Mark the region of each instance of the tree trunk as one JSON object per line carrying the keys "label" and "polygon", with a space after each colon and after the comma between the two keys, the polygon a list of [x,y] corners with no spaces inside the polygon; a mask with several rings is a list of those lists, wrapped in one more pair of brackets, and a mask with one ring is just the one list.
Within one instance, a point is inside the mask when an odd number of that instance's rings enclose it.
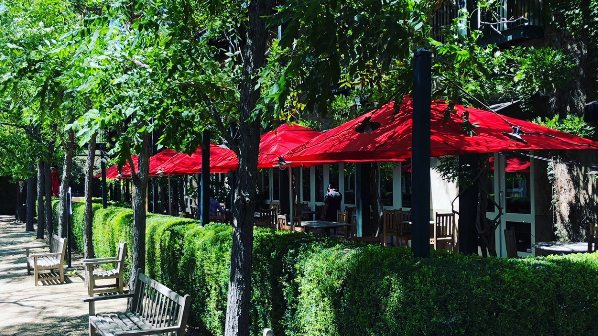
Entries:
{"label": "tree trunk", "polygon": [[253,239],[253,212],[255,208],[255,188],[257,181],[257,162],[260,137],[260,119],[252,117],[260,93],[259,86],[256,90],[258,74],[265,62],[267,35],[266,21],[265,16],[271,13],[272,7],[272,0],[252,0],[248,7],[249,15],[242,80],[240,87],[240,122],[236,140],[239,163],[237,172],[238,178],[235,193],[231,264],[225,330],[225,336],[248,336],[250,327],[251,272]]}
{"label": "tree trunk", "polygon": [[61,237],[67,237],[67,224],[68,218],[67,199],[67,192],[69,187],[71,175],[72,164],[74,145],[74,132],[72,129],[68,131],[68,135],[67,142],[65,147],[65,151],[63,167],[63,172],[61,184],[60,189],[60,199],[58,221],[58,235]]}
{"label": "tree trunk", "polygon": [[32,177],[27,180],[27,188],[26,211],[26,231],[34,231],[35,201],[35,196],[34,192],[35,188],[35,177]]}
{"label": "tree trunk", "polygon": [[93,210],[92,196],[93,190],[93,172],[95,160],[96,142],[97,134],[93,134],[88,145],[88,154],[86,164],[85,187],[85,200],[84,223],[85,232],[84,237],[84,258],[94,258],[94,252],[92,240]]}
{"label": "tree trunk", "polygon": [[[146,200],[147,187],[149,179],[149,165],[150,141],[150,135],[144,134],[142,141],[142,146],[141,151],[138,156],[138,171],[131,170],[131,177],[134,183],[133,202],[134,219],[133,228],[132,266],[130,281],[130,289],[133,293],[135,290],[134,286],[139,269],[145,273],[145,259],[146,211]],[[133,168],[132,160],[128,163]]]}
{"label": "tree trunk", "polygon": [[49,162],[44,162],[44,180],[45,188],[44,186],[45,198],[45,224],[47,236],[48,243],[52,237],[53,233],[53,222],[52,203],[51,166]]}
{"label": "tree trunk", "polygon": [[37,222],[38,225],[37,230],[37,239],[44,239],[44,229],[45,225],[44,224],[45,220],[44,207],[44,183],[45,185],[44,167],[45,165],[43,161],[38,162],[37,177],[37,207],[38,211]]}

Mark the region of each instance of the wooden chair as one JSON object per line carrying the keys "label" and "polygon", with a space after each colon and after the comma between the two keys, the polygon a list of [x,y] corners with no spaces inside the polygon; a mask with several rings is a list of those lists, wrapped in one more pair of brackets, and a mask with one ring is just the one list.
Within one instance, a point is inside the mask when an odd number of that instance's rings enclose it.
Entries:
{"label": "wooden chair", "polygon": [[433,236],[430,240],[430,244],[434,245],[434,249],[438,249],[439,244],[447,244],[451,245],[450,250],[453,250],[456,244],[456,234],[455,213],[436,213],[435,225],[434,226]]}
{"label": "wooden chair", "polygon": [[276,220],[276,209],[261,209],[259,212],[259,216],[256,220],[256,226],[274,228],[276,228],[277,225]]}
{"label": "wooden chair", "polygon": [[288,223],[287,220],[286,215],[277,215],[277,223],[278,229],[283,230],[291,231],[291,227]]}
{"label": "wooden chair", "polygon": [[597,251],[598,239],[598,224],[594,224],[594,225],[590,224],[588,234],[588,253],[592,253]]}
{"label": "wooden chair", "polygon": [[504,231],[505,237],[505,241],[507,256],[507,258],[517,258],[518,256],[517,247],[517,243],[514,229],[505,229]]}
{"label": "wooden chair", "polygon": [[404,242],[406,247],[409,246],[409,242],[412,238],[411,225],[412,220],[411,215],[411,211],[404,211],[400,209],[395,210],[395,220],[397,223],[396,225],[398,230],[397,237],[397,241],[399,246],[403,246],[401,242]]}
{"label": "wooden chair", "polygon": [[384,246],[388,246],[388,244],[393,245],[394,239],[398,237],[399,229],[397,225],[396,218],[395,210],[389,210],[383,209],[383,228],[382,241]]}
{"label": "wooden chair", "polygon": [[[85,283],[87,287],[89,296],[93,297],[95,293],[112,293],[117,292],[121,294],[123,293],[124,278],[124,263],[127,250],[126,247],[126,243],[119,243],[118,252],[116,257],[99,258],[89,259],[83,259],[83,264],[85,267]],[[97,265],[101,265],[104,264],[114,264],[114,268],[109,270],[93,269]],[[114,283],[102,284],[97,284],[96,280],[114,280]]]}
{"label": "wooden chair", "polygon": [[[30,249],[41,248],[48,248],[48,246],[42,246],[38,247],[26,248],[27,271],[29,276],[32,269],[34,273],[35,286],[38,286],[38,281],[55,280],[60,280],[61,283],[64,283],[64,265],[67,243],[67,239],[53,235],[51,241],[50,252],[30,254]],[[51,276],[53,275],[41,277],[39,272],[42,270],[48,270],[52,271],[54,269],[59,269],[59,275]]]}
{"label": "wooden chair", "polygon": [[321,219],[323,215],[323,211],[324,205],[316,205],[315,208],[315,218],[316,220],[320,220]]}
{"label": "wooden chair", "polygon": [[[344,223],[350,223],[350,217],[348,217],[348,215],[347,211],[342,211],[338,210],[337,213],[337,222]],[[350,232],[349,228],[345,227],[341,227],[341,228],[336,229],[336,236],[341,237],[349,238],[350,237],[349,232]]]}

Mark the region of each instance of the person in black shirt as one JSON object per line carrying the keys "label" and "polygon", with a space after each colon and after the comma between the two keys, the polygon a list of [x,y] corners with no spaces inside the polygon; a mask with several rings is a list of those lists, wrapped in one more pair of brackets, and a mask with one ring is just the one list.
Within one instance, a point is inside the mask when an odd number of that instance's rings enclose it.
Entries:
{"label": "person in black shirt", "polygon": [[324,199],[324,205],[322,217],[323,220],[335,222],[337,221],[337,212],[341,207],[342,195],[338,191],[333,184],[328,184],[328,191]]}

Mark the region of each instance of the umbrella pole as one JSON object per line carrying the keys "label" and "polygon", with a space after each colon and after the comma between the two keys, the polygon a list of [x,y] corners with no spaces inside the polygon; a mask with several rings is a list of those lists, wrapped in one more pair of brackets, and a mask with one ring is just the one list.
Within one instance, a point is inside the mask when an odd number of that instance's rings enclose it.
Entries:
{"label": "umbrella pole", "polygon": [[290,221],[291,230],[294,230],[294,224],[293,219],[294,215],[293,208],[293,197],[292,178],[292,168],[290,162],[289,164],[289,169],[288,167],[289,175],[289,189],[290,203],[289,205]]}
{"label": "umbrella pole", "polygon": [[170,176],[168,176],[168,201],[169,209],[168,211],[169,215],[172,215],[172,208],[171,199],[172,201],[171,194],[171,185]]}

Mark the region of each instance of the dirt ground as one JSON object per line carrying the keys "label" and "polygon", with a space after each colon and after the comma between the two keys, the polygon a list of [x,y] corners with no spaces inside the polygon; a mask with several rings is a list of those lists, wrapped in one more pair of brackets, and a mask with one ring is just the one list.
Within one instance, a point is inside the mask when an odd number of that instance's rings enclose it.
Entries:
{"label": "dirt ground", "polygon": [[[33,275],[27,275],[25,255],[25,247],[42,246],[44,243],[35,239],[35,232],[25,232],[25,224],[15,222],[13,216],[0,216],[0,335],[6,336],[11,335],[48,335],[65,336],[88,335],[88,305],[81,300],[87,296],[83,278],[83,268],[81,263],[82,255],[72,254],[72,267],[66,270],[67,274],[65,284],[53,280],[41,282],[39,286],[34,285]],[[126,306],[126,300],[113,300],[96,303],[96,313],[122,311]]]}

